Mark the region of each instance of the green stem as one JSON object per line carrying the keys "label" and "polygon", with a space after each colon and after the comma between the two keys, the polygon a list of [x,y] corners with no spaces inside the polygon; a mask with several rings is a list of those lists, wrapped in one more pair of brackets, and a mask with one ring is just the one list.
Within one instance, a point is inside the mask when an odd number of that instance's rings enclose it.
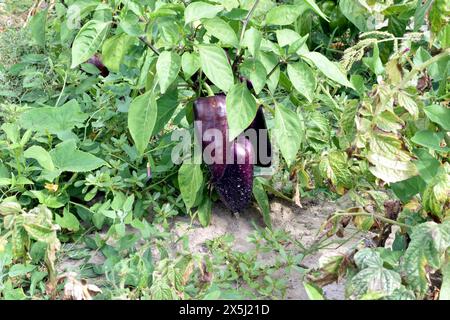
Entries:
{"label": "green stem", "polygon": [[[243,27],[241,31],[240,40],[240,44],[242,43],[246,29],[252,15],[258,4],[260,0],[256,0],[245,18],[243,22]],[[236,57],[239,57],[241,49],[241,47],[240,45],[236,53]]]}
{"label": "green stem", "polygon": [[412,80],[416,74],[422,71],[427,68],[434,63],[441,59],[446,57],[450,55],[450,48],[447,48],[446,50],[426,61],[420,65],[412,68],[412,69],[404,78],[401,83],[397,86],[397,90],[403,89],[408,83],[408,82]]}
{"label": "green stem", "polygon": [[206,82],[205,80],[202,84],[206,91],[207,91],[208,95],[209,96],[213,96],[215,95],[213,91],[210,86],[206,83]]}
{"label": "green stem", "polygon": [[344,216],[365,216],[380,220],[384,222],[406,228],[412,228],[409,225],[402,223],[396,221],[382,216],[381,215],[363,212],[352,213],[346,212],[340,212],[342,213],[337,213],[332,216],[329,220],[331,220],[337,217]]}

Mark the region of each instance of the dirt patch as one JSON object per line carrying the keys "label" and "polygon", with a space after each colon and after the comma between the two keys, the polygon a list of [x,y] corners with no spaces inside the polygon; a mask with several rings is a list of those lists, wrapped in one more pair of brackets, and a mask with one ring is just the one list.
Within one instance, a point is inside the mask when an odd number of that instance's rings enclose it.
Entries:
{"label": "dirt patch", "polygon": [[[225,234],[231,234],[235,238],[233,249],[243,252],[253,249],[253,244],[246,240],[255,230],[255,226],[264,227],[262,217],[258,209],[254,207],[249,208],[236,217],[221,203],[217,203],[213,208],[212,220],[209,226],[205,228],[201,227],[198,221],[193,221],[188,217],[176,217],[173,221],[172,232],[176,238],[183,236],[189,236],[189,250],[194,253],[207,253],[206,241],[214,239]],[[303,208],[282,200],[274,199],[271,203],[271,216],[274,228],[283,230],[289,233],[307,247],[313,243],[321,226],[328,216],[336,210],[339,204],[328,201],[313,201],[305,204]],[[304,289],[301,274],[294,272],[286,272],[282,270],[272,276],[276,278],[283,278],[288,284],[286,295],[286,299],[309,299]],[[307,256],[303,262],[305,267],[316,267],[321,256],[335,252],[344,252],[355,244],[356,240],[340,246],[336,245],[324,248],[312,255]],[[344,299],[344,283],[338,283],[324,287],[324,293],[328,299]],[[58,268],[60,272],[69,271],[75,271],[83,262],[66,258],[61,261]],[[103,258],[100,252],[92,255],[89,262],[94,263],[103,263]],[[268,263],[274,258],[274,254],[269,254],[262,259]],[[175,244],[172,248],[174,253],[179,250]]]}

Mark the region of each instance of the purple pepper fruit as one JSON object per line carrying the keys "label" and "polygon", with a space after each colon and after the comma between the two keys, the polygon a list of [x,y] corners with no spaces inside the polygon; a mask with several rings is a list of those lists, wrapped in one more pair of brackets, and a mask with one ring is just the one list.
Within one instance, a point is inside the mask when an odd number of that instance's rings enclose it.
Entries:
{"label": "purple pepper fruit", "polygon": [[99,68],[100,73],[103,77],[107,77],[109,75],[109,71],[108,69],[103,63],[99,54],[94,54],[87,62],[97,67],[98,70]]}
{"label": "purple pepper fruit", "polygon": [[[253,180],[253,165],[260,162],[258,150],[259,142],[256,141],[252,143],[244,134],[228,144],[228,128],[226,112],[226,95],[217,95],[209,97],[199,98],[194,102],[195,131],[202,144],[202,151],[214,149],[214,152],[205,152],[206,161],[212,175],[212,181],[221,199],[229,209],[234,212],[239,211],[246,207],[251,201]],[[266,129],[266,125],[262,108],[258,108],[256,117],[248,129]],[[211,139],[205,136],[205,132],[209,129],[217,129],[221,135],[221,139]],[[267,155],[271,156],[271,146],[268,137],[266,143]],[[270,163],[260,163],[264,166],[270,166]]]}

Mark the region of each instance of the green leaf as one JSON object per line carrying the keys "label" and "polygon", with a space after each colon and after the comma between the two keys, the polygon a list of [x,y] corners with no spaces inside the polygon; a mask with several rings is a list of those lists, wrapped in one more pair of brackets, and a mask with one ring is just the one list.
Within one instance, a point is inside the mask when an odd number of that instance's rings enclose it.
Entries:
{"label": "green leaf", "polygon": [[176,79],[181,66],[181,59],[179,55],[174,52],[164,51],[159,55],[157,62],[156,68],[161,90],[161,93],[165,93],[167,89],[174,81]]}
{"label": "green leaf", "polygon": [[445,217],[445,208],[450,202],[450,163],[445,163],[439,170],[438,172],[428,185],[423,194],[422,201],[423,206],[425,210],[430,212],[441,220]]}
{"label": "green leaf", "polygon": [[302,38],[298,33],[293,30],[289,29],[279,29],[281,30],[276,30],[276,33],[278,44],[282,47],[290,45]]}
{"label": "green leaf", "polygon": [[325,56],[317,52],[309,52],[301,54],[302,56],[312,61],[317,68],[326,76],[332,80],[340,84],[354,89],[352,84],[348,80],[345,74],[338,66],[338,65],[332,62]]}
{"label": "green leaf", "polygon": [[35,265],[31,265],[15,264],[9,269],[8,276],[11,277],[19,277],[24,276],[33,271],[36,267]]}
{"label": "green leaf", "polygon": [[217,17],[209,19],[205,19],[203,22],[204,27],[206,28],[207,32],[218,39],[223,43],[237,47],[239,44],[239,42],[235,32],[228,23],[221,19]]}
{"label": "green leaf", "polygon": [[179,104],[178,97],[178,92],[176,87],[172,86],[170,90],[168,91],[162,96],[157,100],[157,119],[154,127],[152,132],[155,134],[159,133],[162,130],[172,117],[177,108]]}
{"label": "green leaf", "polygon": [[37,108],[37,107],[29,109],[22,113],[19,119],[19,122],[22,128],[36,131],[47,134],[56,134],[61,140],[65,140],[66,137],[71,135],[66,135],[75,127],[80,127],[84,126],[84,122],[88,117],[88,115],[82,112],[78,103],[76,100],[71,100],[60,107],[45,107]]}
{"label": "green leaf", "polygon": [[193,207],[196,201],[197,195],[203,184],[203,176],[200,164],[193,164],[184,162],[181,166],[178,172],[178,182],[181,194],[188,211]]}
{"label": "green leaf", "polygon": [[120,66],[126,54],[130,48],[134,41],[134,38],[124,33],[116,35],[106,40],[102,48],[102,61],[105,66],[111,71],[115,72],[119,72]]}
{"label": "green leaf", "polygon": [[316,13],[321,17],[327,21],[329,21],[328,17],[322,12],[318,5],[317,5],[315,0],[304,0],[305,3]]}
{"label": "green leaf", "polygon": [[433,180],[437,173],[441,164],[440,161],[435,158],[430,154],[428,150],[422,149],[418,149],[413,152],[417,155],[418,159],[415,163],[421,177],[428,183],[429,183]]}
{"label": "green leaf", "polygon": [[426,186],[426,182],[419,176],[416,176],[405,180],[390,184],[390,187],[398,198],[404,203],[406,203],[413,197],[424,190]]}
{"label": "green leaf", "polygon": [[416,101],[409,95],[406,92],[400,91],[397,94],[398,105],[406,109],[411,115],[414,119],[418,119],[419,114],[419,110]]}
{"label": "green leaf", "polygon": [[199,207],[197,212],[198,216],[200,222],[203,227],[207,227],[209,224],[211,220],[212,210],[212,202],[210,198],[208,197],[204,197],[202,202]]}
{"label": "green leaf", "polygon": [[384,67],[379,54],[379,48],[377,43],[374,44],[374,45],[372,57],[364,57],[362,60],[365,65],[376,75],[380,75],[384,73]]}
{"label": "green leaf", "polygon": [[39,146],[31,146],[31,147],[27,149],[24,153],[25,158],[32,158],[36,160],[42,168],[51,171],[55,170],[55,166],[54,165],[51,157],[49,153],[43,148]]}
{"label": "green leaf", "polygon": [[29,23],[29,27],[31,31],[31,36],[34,41],[38,46],[43,47],[45,46],[46,36],[46,29],[47,17],[48,9],[37,12],[31,19]]}
{"label": "green leaf", "polygon": [[350,298],[358,298],[360,299],[368,295],[375,295],[379,298],[385,296],[391,295],[397,289],[401,288],[401,278],[399,274],[393,270],[389,270],[383,267],[383,262],[378,252],[369,249],[365,249],[355,254],[355,261],[359,268],[363,268],[353,277],[352,277],[348,286],[348,292],[352,292]]}
{"label": "green leaf", "polygon": [[204,18],[212,18],[216,16],[220,12],[224,9],[221,5],[213,5],[200,1],[196,1],[198,2],[193,2],[188,5],[185,10],[184,14],[185,20],[185,24]]}
{"label": "green leaf", "polygon": [[148,144],[154,128],[157,116],[157,103],[153,91],[149,91],[144,94],[134,99],[130,106],[128,114],[128,128],[138,151],[142,155],[143,155]]}
{"label": "green leaf", "polygon": [[72,61],[71,68],[75,68],[80,64],[86,61],[93,56],[96,51],[100,48],[107,34],[108,29],[111,23],[112,22],[106,22],[95,20],[90,20],[81,28],[74,40],[72,47]]}
{"label": "green leaf", "polygon": [[261,210],[264,222],[268,228],[272,228],[270,213],[270,206],[267,194],[264,188],[263,183],[259,180],[262,178],[255,178],[253,184],[253,194]]}
{"label": "green leaf", "polygon": [[382,267],[383,265],[383,261],[381,257],[379,252],[372,250],[368,248],[366,248],[359,251],[354,255],[354,259],[355,263],[359,269],[363,269],[373,267]]}
{"label": "green leaf", "polygon": [[107,165],[105,161],[89,153],[81,151],[76,149],[76,144],[74,140],[68,140],[57,145],[50,153],[50,155],[56,168],[62,171],[75,172],[87,172],[92,171],[102,166]]}
{"label": "green leaf", "polygon": [[144,30],[143,29],[142,24],[139,23],[139,17],[135,14],[131,13],[133,12],[128,11],[127,14],[122,17],[121,18],[119,27],[127,34],[134,37],[138,37],[144,34]]}
{"label": "green leaf", "polygon": [[303,284],[306,292],[310,300],[325,300],[322,290],[316,286],[312,284],[305,282]]}
{"label": "green leaf", "polygon": [[434,105],[427,106],[423,109],[426,115],[432,122],[436,123],[441,126],[444,130],[450,131],[450,109],[442,106],[441,105],[433,104]]}
{"label": "green leaf", "polygon": [[243,45],[247,46],[249,51],[253,57],[256,57],[260,49],[260,47],[262,39],[262,35],[260,31],[252,27],[246,31],[244,35],[243,41]]}
{"label": "green leaf", "polygon": [[316,79],[314,74],[311,68],[305,63],[301,62],[296,63],[288,65],[287,70],[288,75],[295,89],[301,94],[311,103],[314,98],[314,95],[316,87]]}
{"label": "green leaf", "polygon": [[289,166],[296,160],[297,152],[299,151],[304,135],[304,129],[299,117],[295,112],[281,104],[277,104],[275,108],[275,114],[273,134],[284,158]]}
{"label": "green leaf", "polygon": [[227,120],[229,128],[229,140],[232,141],[248,127],[252,122],[256,115],[257,109],[256,101],[248,89],[246,85],[247,84],[240,83],[233,85],[226,98],[226,106]]}
{"label": "green leaf", "polygon": [[[269,74],[277,64],[278,62],[278,58],[274,53],[270,52],[260,52],[258,58],[259,61],[263,64],[266,69],[266,73]],[[280,76],[280,70],[279,65],[272,74],[267,80],[267,85],[269,89],[273,94],[277,88]]]}
{"label": "green leaf", "polygon": [[319,167],[321,171],[323,176],[329,179],[333,184],[339,188],[344,187],[348,189],[353,186],[353,178],[351,173],[349,169],[348,156],[344,151],[335,150],[330,152],[327,156],[322,158]]}
{"label": "green leaf", "polygon": [[266,24],[271,25],[289,25],[296,21],[299,16],[307,9],[306,5],[279,5],[274,7],[267,13],[266,18]]}
{"label": "green leaf", "polygon": [[264,87],[266,83],[266,78],[267,74],[264,65],[260,61],[252,59],[248,59],[243,62],[240,66],[240,70],[242,75],[251,81],[254,90],[256,94],[259,94]]}
{"label": "green leaf", "polygon": [[450,147],[447,146],[445,139],[445,132],[435,132],[427,130],[423,130],[416,133],[411,139],[411,141],[419,145],[429,148],[429,149],[441,152],[450,152]]}
{"label": "green leaf", "polygon": [[450,222],[447,221],[441,224],[433,222],[426,222],[414,227],[411,236],[411,240],[402,261],[401,267],[404,272],[406,282],[414,291],[419,293],[422,298],[427,291],[429,286],[427,273],[441,268],[445,261],[445,253],[449,246],[450,240]]}
{"label": "green leaf", "polygon": [[228,92],[234,83],[234,79],[233,75],[232,70],[227,57],[223,49],[215,45],[199,45],[200,60],[202,69],[206,76],[218,87],[224,92]]}
{"label": "green leaf", "polygon": [[62,228],[66,229],[70,231],[76,232],[80,229],[80,224],[76,216],[70,212],[67,208],[64,208],[63,212],[63,216],[61,218],[59,215],[55,214],[55,222]]}
{"label": "green leaf", "polygon": [[182,56],[181,61],[182,68],[185,78],[188,79],[199,70],[200,66],[200,59],[198,54],[196,53],[185,52]]}
{"label": "green leaf", "polygon": [[423,24],[425,20],[425,16],[428,11],[430,7],[430,6],[434,0],[427,0],[426,2],[421,5],[417,5],[415,13],[414,16],[414,32],[418,32],[420,28]]}
{"label": "green leaf", "polygon": [[448,17],[450,9],[449,4],[447,0],[435,0],[433,3],[431,8],[429,12],[428,18],[430,22],[432,34],[433,33],[436,35],[444,28],[448,25]]}
{"label": "green leaf", "polygon": [[447,261],[447,262],[442,269],[442,284],[440,289],[439,300],[450,300],[450,261]]}
{"label": "green leaf", "polygon": [[12,284],[10,279],[8,279],[5,283],[3,287],[2,292],[4,300],[25,300],[28,298],[27,297],[24,292],[22,287],[14,288]]}
{"label": "green leaf", "polygon": [[339,0],[339,7],[343,15],[358,28],[361,32],[365,32],[371,30],[373,30],[374,26],[368,24],[369,20],[370,15],[366,8],[358,1],[352,0]]}
{"label": "green leaf", "polygon": [[370,150],[366,158],[375,166],[369,168],[372,174],[388,183],[398,182],[416,176],[418,173],[416,168],[412,161],[413,159],[409,152],[403,150],[403,142],[397,138],[395,134],[381,133],[376,133],[371,137],[369,148]]}

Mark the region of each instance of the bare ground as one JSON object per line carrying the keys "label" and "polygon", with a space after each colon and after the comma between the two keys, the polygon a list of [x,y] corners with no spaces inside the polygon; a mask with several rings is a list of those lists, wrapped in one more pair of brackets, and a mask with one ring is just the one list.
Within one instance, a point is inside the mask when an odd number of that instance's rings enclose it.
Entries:
{"label": "bare ground", "polygon": [[[188,235],[190,251],[194,253],[206,253],[207,249],[205,244],[206,240],[211,240],[225,234],[230,234],[235,237],[234,249],[243,252],[250,250],[253,245],[247,241],[247,237],[255,230],[254,225],[264,227],[260,212],[254,207],[247,209],[237,217],[231,214],[221,203],[217,203],[213,208],[212,220],[208,227],[202,228],[195,220],[192,224],[190,217],[176,217],[173,222],[172,232],[177,236]],[[273,227],[288,232],[296,239],[300,241],[307,247],[313,243],[321,226],[329,215],[339,207],[339,203],[317,200],[306,203],[302,208],[282,200],[274,199],[271,203],[271,215]],[[304,300],[308,298],[303,286],[301,274],[292,272],[288,274],[282,270],[273,276],[283,278],[288,282],[286,299]],[[320,257],[324,254],[329,254],[335,252],[346,252],[360,237],[343,245],[334,245],[320,250],[314,254],[307,256],[303,262],[306,267],[317,267]],[[344,283],[334,283],[323,288],[327,299],[344,299]],[[67,271],[76,271],[82,261],[63,258],[58,265],[58,270],[62,272]],[[98,264],[104,261],[102,254],[97,253],[92,255],[89,262]],[[274,258],[270,254],[262,258],[268,262]],[[177,251],[176,244],[170,249]]]}

